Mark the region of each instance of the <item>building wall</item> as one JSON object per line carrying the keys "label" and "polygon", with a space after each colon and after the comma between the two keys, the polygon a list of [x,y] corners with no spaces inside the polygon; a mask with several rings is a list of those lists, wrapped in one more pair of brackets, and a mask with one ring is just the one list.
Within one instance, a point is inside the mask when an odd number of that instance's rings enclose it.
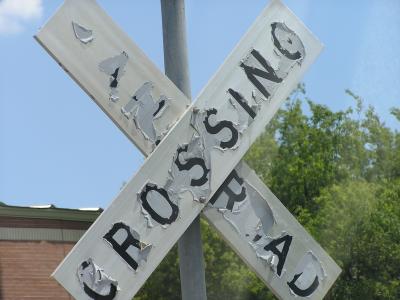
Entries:
{"label": "building wall", "polygon": [[[50,240],[18,240],[18,236],[15,240],[9,239],[5,240],[0,237],[0,300],[71,300],[73,299],[55,280],[50,277],[51,274],[66,255],[72,248],[76,241]],[[91,224],[88,222],[32,219],[20,218],[0,217],[0,233],[5,230],[25,230],[29,232],[41,233],[44,230],[54,230],[56,233],[65,230],[82,230],[82,234]]]}
{"label": "building wall", "polygon": [[52,300],[56,299],[61,300],[68,300],[73,299],[69,295],[55,280],[50,278],[50,275],[65,256],[72,248],[75,243],[67,242],[35,241],[0,241],[0,299],[5,300]]}

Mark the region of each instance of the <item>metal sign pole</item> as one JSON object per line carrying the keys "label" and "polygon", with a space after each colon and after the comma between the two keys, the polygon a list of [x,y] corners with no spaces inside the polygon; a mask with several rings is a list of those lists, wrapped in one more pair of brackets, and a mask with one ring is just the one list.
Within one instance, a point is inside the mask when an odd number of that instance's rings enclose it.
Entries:
{"label": "metal sign pole", "polygon": [[[190,99],[191,95],[186,36],[185,7],[184,0],[161,0],[163,35],[165,73],[178,88]],[[200,216],[198,216],[188,228],[178,241],[178,247],[180,266],[181,291],[183,300],[203,300],[207,299],[206,292],[203,255],[200,228]]]}

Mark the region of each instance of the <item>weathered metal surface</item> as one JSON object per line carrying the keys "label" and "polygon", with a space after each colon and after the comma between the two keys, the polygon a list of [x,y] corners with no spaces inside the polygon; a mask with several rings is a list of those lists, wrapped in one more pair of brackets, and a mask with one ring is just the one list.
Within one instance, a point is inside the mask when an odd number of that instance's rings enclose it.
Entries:
{"label": "weathered metal surface", "polygon": [[[55,272],[56,278],[63,283],[67,281],[71,263],[91,253],[88,246],[92,240],[99,248],[95,254],[100,257],[113,254],[103,248],[103,244],[97,235],[102,227],[122,219],[129,220],[125,222],[157,249],[149,253],[148,262],[143,264],[130,279],[125,267],[119,263],[110,270],[127,282],[119,284],[125,287],[115,299],[126,299],[124,295],[132,295],[139,288],[176,240],[214,192],[235,165],[278,108],[280,103],[295,85],[298,79],[322,47],[279,1],[273,1],[268,10],[265,10],[196,102],[196,109],[187,112],[179,123],[160,146],[146,163],[135,178],[135,182],[131,181],[101,218],[90,231],[88,238],[77,246],[86,255],[74,254],[66,259],[66,263]],[[293,297],[293,292],[306,289],[312,275],[292,273],[301,270],[315,270],[315,262],[305,253],[312,253],[328,276],[319,280],[317,288],[308,296],[314,299],[321,299],[340,272],[337,266],[300,226],[289,213],[277,212],[265,192],[266,188],[256,177],[245,175],[243,181],[247,186],[247,191],[251,198],[246,207],[238,207],[234,216],[217,209],[205,209],[205,215],[241,256],[280,298]],[[285,258],[263,248],[280,237],[288,249]],[[237,229],[243,227],[261,234],[251,226],[258,226],[265,236],[252,243]],[[209,193],[195,197],[196,180],[203,179],[211,186]],[[120,119],[112,119],[133,141],[131,133]],[[74,296],[83,294],[72,281],[67,287]],[[140,197],[151,185],[152,189],[143,198],[148,205],[144,210]],[[159,94],[174,100],[165,89],[159,87]],[[177,111],[184,109],[184,103],[190,101],[182,98]],[[196,142],[201,144],[198,151],[188,146]],[[164,175],[156,176],[145,176],[161,170]],[[232,188],[232,194],[236,194],[241,185]],[[151,215],[156,216],[165,215],[157,221]],[[254,216],[259,220],[261,224],[254,224]],[[244,224],[235,226],[235,219]],[[251,215],[253,219],[248,223],[246,217]],[[164,196],[156,191],[168,191]],[[142,182],[142,186],[135,184],[138,180]],[[138,196],[135,203],[134,190]],[[238,203],[229,200],[233,206]],[[282,267],[278,273],[279,262]],[[149,146],[147,153],[154,147]],[[258,114],[267,118],[258,118]],[[222,201],[213,201],[217,205]],[[157,82],[150,79],[157,87]],[[275,228],[282,228],[278,233]]]}
{"label": "weathered metal surface", "polygon": [[220,188],[220,192],[215,194],[203,211],[204,215],[210,224],[222,235],[225,240],[234,250],[268,286],[279,299],[294,299],[298,297],[307,297],[307,299],[322,299],[337,278],[340,273],[340,269],[332,259],[299,223],[284,206],[245,163],[241,161],[233,171],[234,176],[229,176]]}
{"label": "weathered metal surface", "polygon": [[[177,121],[184,111],[188,102],[183,93],[162,73],[157,68],[131,40],[98,5],[95,0],[66,0],[56,13],[40,30],[34,37],[60,65],[85,91],[143,153],[149,153],[155,148],[155,138],[161,139],[168,128]],[[148,82],[153,82],[151,94],[154,99],[160,99],[168,95],[169,99],[173,99],[165,110],[146,120],[141,119],[143,115],[138,119],[124,108],[132,99],[137,91]],[[149,111],[138,102],[136,109]]]}

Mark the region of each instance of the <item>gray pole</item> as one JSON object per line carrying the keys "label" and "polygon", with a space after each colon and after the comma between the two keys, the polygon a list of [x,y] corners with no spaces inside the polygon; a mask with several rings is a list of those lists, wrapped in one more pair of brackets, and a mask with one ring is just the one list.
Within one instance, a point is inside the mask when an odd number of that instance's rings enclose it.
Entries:
{"label": "gray pole", "polygon": [[[164,52],[165,73],[190,100],[191,96],[186,37],[185,9],[184,0],[161,0]],[[200,229],[200,217],[198,216],[188,228],[178,242],[178,248],[180,263],[180,276],[181,282],[182,300],[204,300],[207,298],[206,293],[203,254]]]}

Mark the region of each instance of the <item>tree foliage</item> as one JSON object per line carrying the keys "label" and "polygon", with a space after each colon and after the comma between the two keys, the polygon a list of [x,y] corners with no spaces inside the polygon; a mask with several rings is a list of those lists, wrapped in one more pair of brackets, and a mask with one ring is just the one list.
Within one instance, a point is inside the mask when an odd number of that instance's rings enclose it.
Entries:
{"label": "tree foliage", "polygon": [[400,194],[400,179],[391,182],[373,183],[365,181],[351,181],[332,186],[324,190],[316,200],[322,207],[313,222],[313,226],[309,226],[315,237],[334,258],[342,268],[342,275],[332,289],[330,295],[331,299],[400,299],[400,208],[399,204]]}
{"label": "tree foliage", "polygon": [[[349,91],[345,93],[354,99],[356,105],[335,113],[327,107],[316,103],[307,98],[304,86],[300,85],[246,155],[247,162],[285,205],[310,232],[342,268],[342,274],[327,295],[327,299],[400,299],[400,133],[386,126],[379,118],[372,107],[364,108],[362,98]],[[202,220],[202,230],[206,270],[207,292],[209,300],[238,299],[275,299],[266,287],[206,222]],[[135,299],[145,300],[156,299],[180,299],[179,265],[175,246],[150,278]],[[400,122],[400,108],[392,108],[391,112]]]}

